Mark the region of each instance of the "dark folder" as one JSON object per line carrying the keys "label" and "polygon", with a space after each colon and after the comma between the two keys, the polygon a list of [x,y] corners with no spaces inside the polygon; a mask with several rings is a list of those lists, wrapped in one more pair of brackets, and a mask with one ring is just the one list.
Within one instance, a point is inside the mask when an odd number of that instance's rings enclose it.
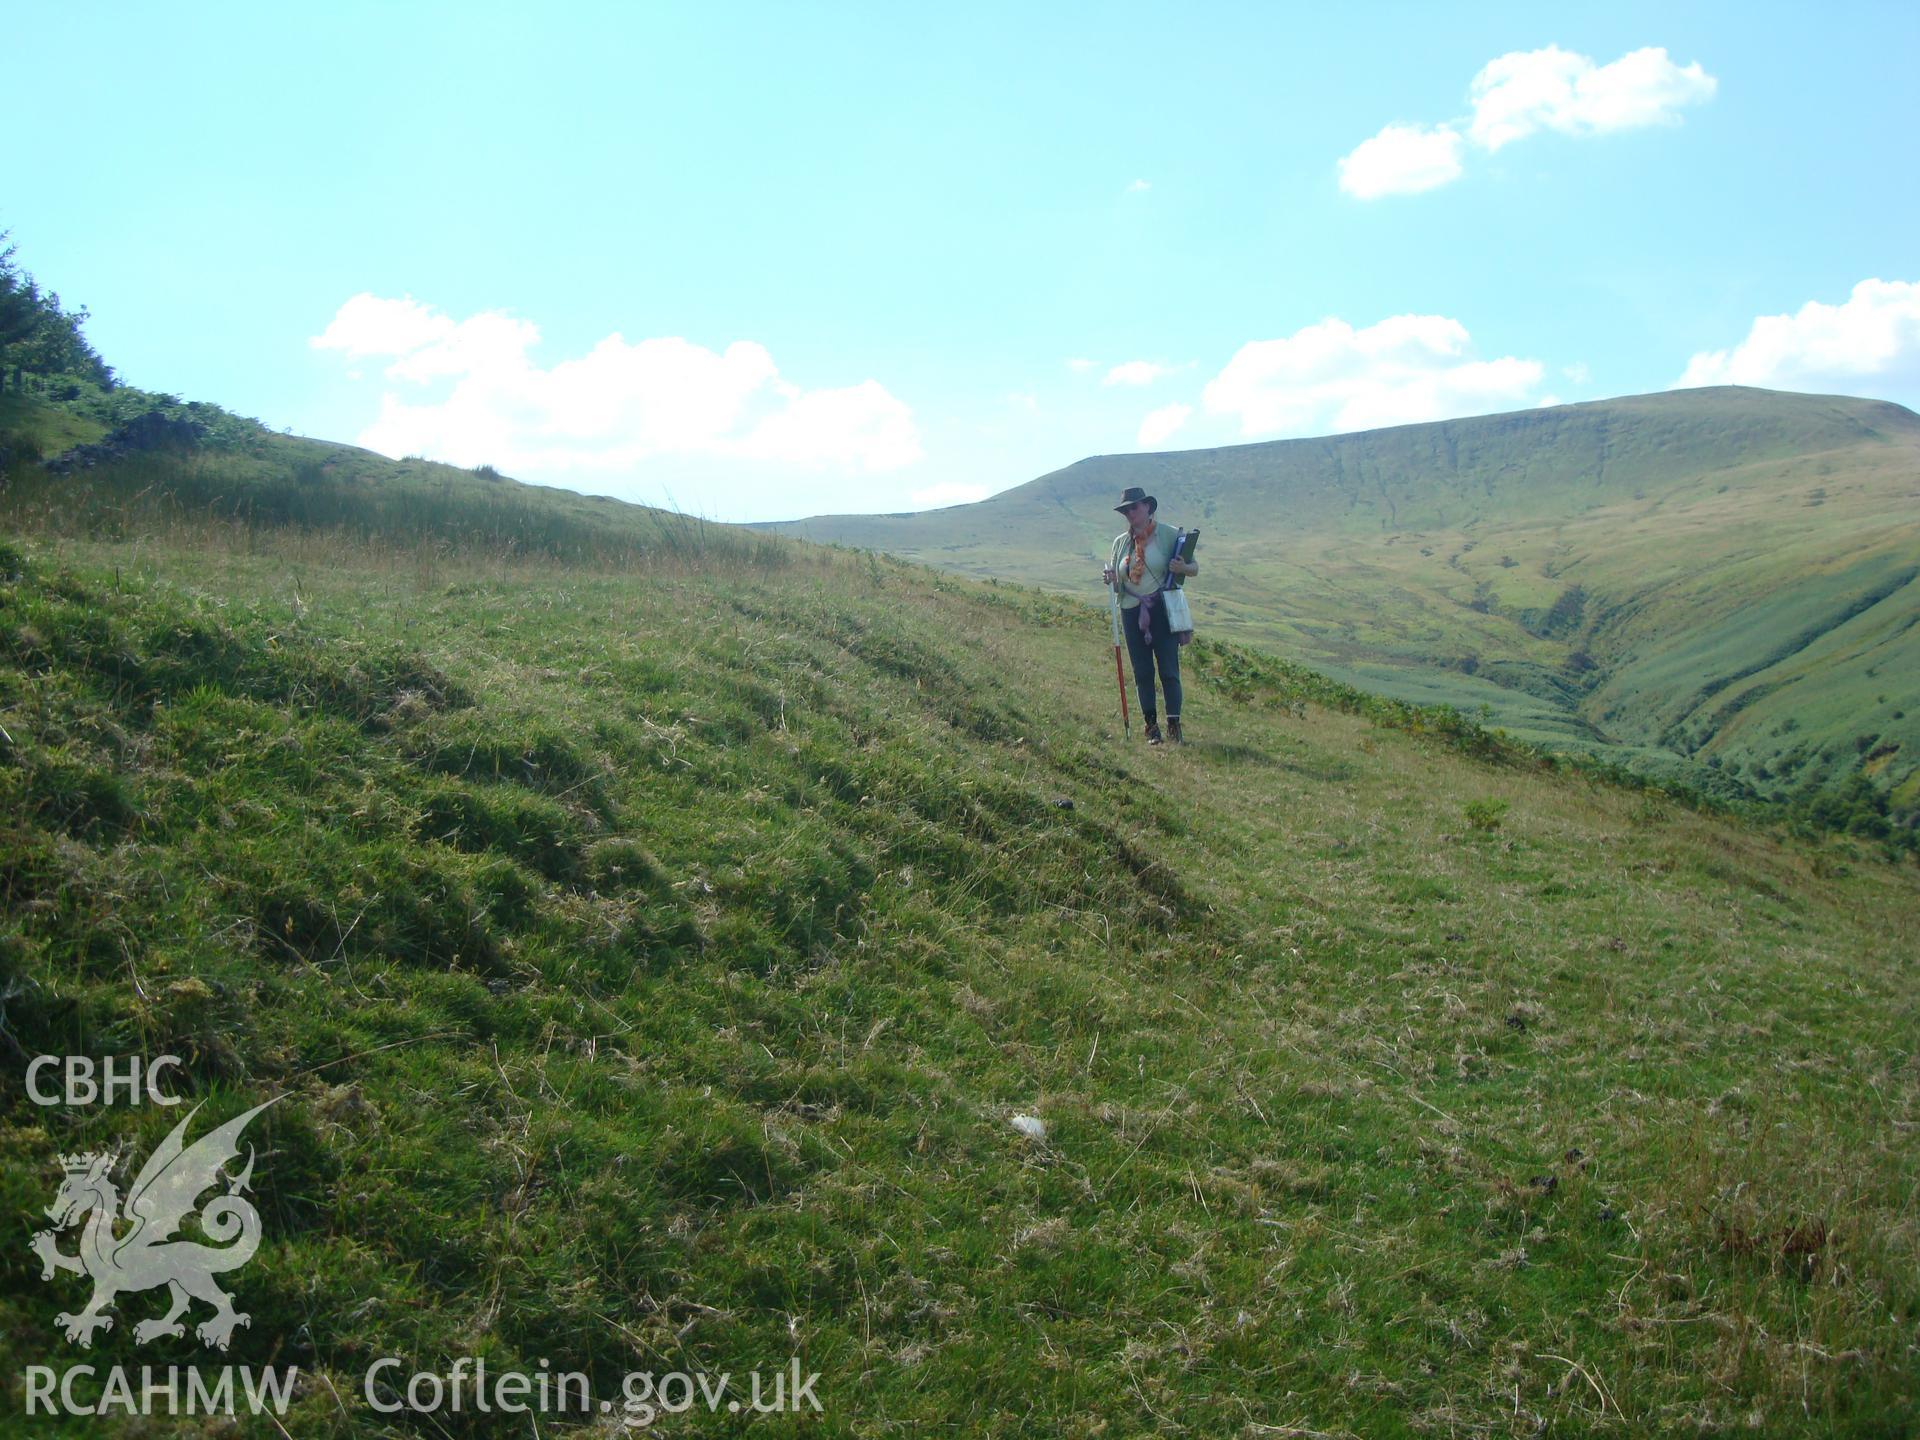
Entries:
{"label": "dark folder", "polygon": [[[1175,553],[1174,557],[1190,564],[1196,551],[1200,530],[1194,529],[1186,532],[1182,543]],[[1169,576],[1169,588],[1182,588],[1187,577],[1183,575]]]}

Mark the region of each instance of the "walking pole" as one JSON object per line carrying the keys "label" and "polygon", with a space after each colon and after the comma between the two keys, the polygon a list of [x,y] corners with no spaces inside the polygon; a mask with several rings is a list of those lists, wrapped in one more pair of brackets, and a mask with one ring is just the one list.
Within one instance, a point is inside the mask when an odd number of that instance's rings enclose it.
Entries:
{"label": "walking pole", "polygon": [[1123,642],[1121,630],[1122,622],[1117,583],[1110,590],[1110,613],[1116,673],[1123,719],[1123,736],[1130,742],[1130,720],[1121,652]]}

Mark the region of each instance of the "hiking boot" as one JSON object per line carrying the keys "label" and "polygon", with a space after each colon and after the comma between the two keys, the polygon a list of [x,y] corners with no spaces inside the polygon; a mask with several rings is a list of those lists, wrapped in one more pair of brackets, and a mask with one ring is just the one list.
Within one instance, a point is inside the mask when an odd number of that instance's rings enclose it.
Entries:
{"label": "hiking boot", "polygon": [[1168,716],[1168,737],[1174,745],[1184,744],[1180,718],[1176,716]]}
{"label": "hiking boot", "polygon": [[1162,733],[1156,721],[1150,720],[1145,723],[1145,732],[1146,742],[1150,745],[1159,745],[1163,743]]}

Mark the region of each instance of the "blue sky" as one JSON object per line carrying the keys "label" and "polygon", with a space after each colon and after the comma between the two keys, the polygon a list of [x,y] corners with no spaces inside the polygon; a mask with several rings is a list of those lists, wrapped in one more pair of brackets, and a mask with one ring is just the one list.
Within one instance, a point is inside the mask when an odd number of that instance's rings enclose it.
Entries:
{"label": "blue sky", "polygon": [[36,6],[10,15],[12,140],[0,155],[0,215],[27,270],[94,314],[88,333],[128,382],[226,405],[277,427],[735,519],[914,508],[998,491],[1093,453],[1204,446],[1666,389],[1687,377],[1882,396],[1920,407],[1920,190],[1911,183],[1920,10],[1910,5],[1351,6],[486,6]]}

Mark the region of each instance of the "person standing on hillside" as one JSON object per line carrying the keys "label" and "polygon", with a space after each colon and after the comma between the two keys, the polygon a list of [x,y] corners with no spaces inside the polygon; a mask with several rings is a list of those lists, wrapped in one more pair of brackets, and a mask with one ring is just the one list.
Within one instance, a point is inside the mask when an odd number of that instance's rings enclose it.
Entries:
{"label": "person standing on hillside", "polygon": [[1149,745],[1162,744],[1155,693],[1155,665],[1165,695],[1169,737],[1175,745],[1183,743],[1181,724],[1182,687],[1179,672],[1179,638],[1168,628],[1158,597],[1169,575],[1197,575],[1198,564],[1175,558],[1176,530],[1156,522],[1157,499],[1136,486],[1127,488],[1115,510],[1127,518],[1128,528],[1115,538],[1108,565],[1102,571],[1103,584],[1118,590],[1124,630]]}

